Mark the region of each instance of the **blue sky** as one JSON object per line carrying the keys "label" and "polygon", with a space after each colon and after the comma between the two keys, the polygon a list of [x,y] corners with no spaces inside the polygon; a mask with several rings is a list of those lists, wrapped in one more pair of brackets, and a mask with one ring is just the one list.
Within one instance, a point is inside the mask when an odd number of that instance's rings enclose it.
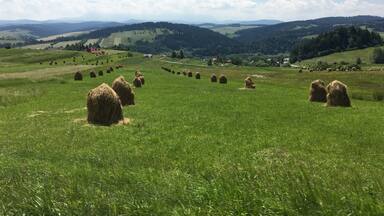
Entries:
{"label": "blue sky", "polygon": [[278,19],[286,21],[302,19],[309,19],[328,16],[339,16],[372,15],[384,16],[384,0],[176,0],[70,0],[0,0],[0,19],[4,20],[27,19],[43,20],[54,19],[61,19],[66,18],[88,20],[107,20],[122,21],[132,19],[160,21],[175,21],[198,22],[232,20]]}

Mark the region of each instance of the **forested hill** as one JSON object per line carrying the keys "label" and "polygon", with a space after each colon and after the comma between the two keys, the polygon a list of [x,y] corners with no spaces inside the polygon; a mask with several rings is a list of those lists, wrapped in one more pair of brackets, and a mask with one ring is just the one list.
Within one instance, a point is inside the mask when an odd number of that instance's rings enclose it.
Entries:
{"label": "forested hill", "polygon": [[355,27],[340,27],[332,31],[325,33],[320,34],[319,36],[312,39],[305,39],[298,43],[292,51],[291,54],[291,61],[295,62],[298,61],[326,55],[337,52],[355,49],[358,49],[370,47],[382,44],[383,40],[379,34],[359,27]]}
{"label": "forested hill", "polygon": [[[86,39],[105,38],[109,37],[114,33],[142,31],[136,34],[155,34],[155,37],[150,41],[146,40],[138,41],[134,44],[125,45],[124,42],[118,46],[122,47],[126,46],[129,48],[143,52],[159,52],[183,49],[190,50],[193,54],[200,55],[210,55],[225,54],[241,52],[243,48],[240,43],[223,35],[205,28],[182,24],[176,24],[165,22],[149,22],[108,28],[91,32],[72,39]],[[121,38],[122,41],[127,38]],[[160,29],[161,33],[157,33]]]}
{"label": "forested hill", "polygon": [[109,27],[122,25],[121,23],[113,22],[98,22],[94,21],[92,22],[69,23],[48,23],[28,24],[12,25],[4,26],[0,27],[0,31],[9,31],[24,30],[37,37],[36,38],[40,37],[44,37],[71,32],[83,31],[87,31],[106,28]]}
{"label": "forested hill", "polygon": [[377,31],[384,31],[384,18],[373,16],[358,16],[354,17],[331,17],[312,20],[302,21],[287,22],[275,25],[261,27],[259,28],[248,29],[237,32],[238,37],[235,39],[241,42],[249,44],[250,48],[254,51],[258,51],[264,53],[274,54],[279,53],[285,53],[291,51],[295,44],[304,38],[317,36],[322,33],[330,31],[341,26],[357,26],[371,29]]}

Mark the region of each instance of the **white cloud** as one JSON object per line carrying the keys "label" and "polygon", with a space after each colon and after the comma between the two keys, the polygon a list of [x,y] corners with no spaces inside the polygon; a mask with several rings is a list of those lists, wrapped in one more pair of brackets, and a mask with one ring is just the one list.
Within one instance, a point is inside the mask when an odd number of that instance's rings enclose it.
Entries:
{"label": "white cloud", "polygon": [[0,19],[37,19],[41,20],[65,18],[75,18],[109,20],[123,20],[130,19],[155,20],[174,20],[197,21],[222,20],[242,20],[263,19],[268,18],[287,20],[306,19],[329,16],[377,15],[382,16],[384,12],[384,1],[380,0],[235,0],[153,0],[63,0],[0,0]]}

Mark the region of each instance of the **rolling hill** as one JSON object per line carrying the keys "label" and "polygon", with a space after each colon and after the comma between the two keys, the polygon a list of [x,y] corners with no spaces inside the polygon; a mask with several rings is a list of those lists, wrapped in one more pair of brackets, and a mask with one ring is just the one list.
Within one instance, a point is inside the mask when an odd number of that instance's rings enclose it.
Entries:
{"label": "rolling hill", "polygon": [[0,43],[30,42],[31,42],[40,38],[49,37],[47,36],[66,34],[73,32],[80,32],[100,29],[115,26],[124,25],[116,22],[91,22],[69,23],[52,23],[48,22],[46,23],[28,24],[24,24],[6,25],[0,27]]}
{"label": "rolling hill", "polygon": [[358,26],[380,32],[384,31],[384,18],[373,16],[358,16],[354,17],[331,17],[311,20],[303,21],[286,22],[274,25],[266,26],[238,31],[235,39],[243,43],[249,44],[252,50],[269,54],[284,53],[290,51],[297,42],[306,37],[313,37],[317,35],[331,30],[339,26]]}
{"label": "rolling hill", "polygon": [[164,22],[148,22],[137,24],[113,27],[94,31],[80,36],[67,38],[67,40],[77,40],[102,39],[100,45],[105,48],[111,48],[116,47],[133,50],[141,52],[146,52],[157,53],[183,49],[195,55],[210,55],[227,54],[235,52],[240,52],[243,48],[242,44],[223,35],[205,28],[182,24],[176,24]]}

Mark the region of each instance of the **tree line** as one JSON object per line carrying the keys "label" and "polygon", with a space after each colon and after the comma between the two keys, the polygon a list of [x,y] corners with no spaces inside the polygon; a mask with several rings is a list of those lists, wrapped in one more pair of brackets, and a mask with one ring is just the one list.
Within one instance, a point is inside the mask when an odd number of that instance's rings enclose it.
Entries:
{"label": "tree line", "polygon": [[291,62],[294,62],[312,58],[327,55],[338,52],[349,50],[360,49],[379,45],[383,44],[383,40],[378,33],[357,27],[352,26],[350,27],[339,27],[332,31],[320,34],[319,36],[311,39],[305,39],[295,45],[293,49],[290,54]]}

